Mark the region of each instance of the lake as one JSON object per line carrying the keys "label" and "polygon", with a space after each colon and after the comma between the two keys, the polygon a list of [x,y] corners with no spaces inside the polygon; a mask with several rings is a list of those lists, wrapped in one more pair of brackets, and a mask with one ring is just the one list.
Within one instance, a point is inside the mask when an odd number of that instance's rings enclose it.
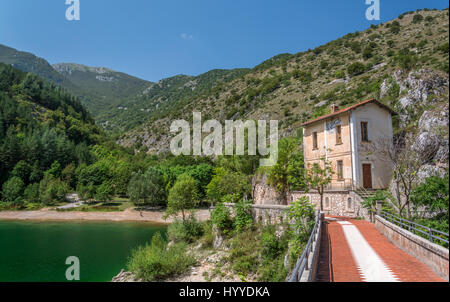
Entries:
{"label": "lake", "polygon": [[70,265],[66,265],[66,258],[70,256],[78,256],[80,263],[80,281],[85,282],[109,281],[123,269],[126,268],[126,263],[132,249],[151,241],[152,236],[159,231],[165,234],[167,226],[145,223],[111,222],[44,222],[0,221],[0,282],[43,282],[66,281],[65,274]]}

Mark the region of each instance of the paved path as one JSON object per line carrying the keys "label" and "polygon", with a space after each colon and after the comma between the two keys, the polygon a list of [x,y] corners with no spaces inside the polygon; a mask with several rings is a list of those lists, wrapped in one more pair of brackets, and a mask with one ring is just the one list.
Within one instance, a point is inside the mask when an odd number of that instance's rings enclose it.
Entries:
{"label": "paved path", "polygon": [[376,230],[374,224],[364,221],[333,217],[327,217],[327,221],[324,225],[319,258],[319,269],[317,281],[328,282],[446,282],[429,268],[418,260],[392,244],[389,240]]}

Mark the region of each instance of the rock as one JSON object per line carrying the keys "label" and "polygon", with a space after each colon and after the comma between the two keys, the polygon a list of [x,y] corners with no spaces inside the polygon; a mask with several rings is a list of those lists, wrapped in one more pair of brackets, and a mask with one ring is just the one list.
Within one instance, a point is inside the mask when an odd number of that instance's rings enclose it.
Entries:
{"label": "rock", "polygon": [[255,205],[283,205],[285,202],[283,196],[279,193],[272,187],[267,184],[267,175],[263,175],[262,177],[258,177],[258,175],[252,179],[252,197]]}
{"label": "rock", "polygon": [[139,282],[142,280],[136,280],[135,276],[133,273],[129,272],[126,272],[123,268],[118,275],[112,278],[112,282]]}
{"label": "rock", "polygon": [[284,258],[284,267],[287,268],[289,267],[290,263],[289,258],[289,254],[286,254]]}

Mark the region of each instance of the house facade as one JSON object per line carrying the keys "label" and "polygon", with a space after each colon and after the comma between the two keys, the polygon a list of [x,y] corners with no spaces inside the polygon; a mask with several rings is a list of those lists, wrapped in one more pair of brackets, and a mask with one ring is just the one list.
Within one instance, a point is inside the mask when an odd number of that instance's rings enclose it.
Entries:
{"label": "house facade", "polygon": [[316,118],[303,124],[304,157],[306,166],[318,163],[323,167],[323,159],[330,165],[333,171],[332,180],[327,190],[357,190],[363,188],[367,190],[384,189],[388,187],[392,176],[392,163],[373,152],[374,148],[383,148],[392,143],[392,116],[396,114],[387,106],[374,99],[371,99],[340,110],[336,105],[332,105],[330,114]]}

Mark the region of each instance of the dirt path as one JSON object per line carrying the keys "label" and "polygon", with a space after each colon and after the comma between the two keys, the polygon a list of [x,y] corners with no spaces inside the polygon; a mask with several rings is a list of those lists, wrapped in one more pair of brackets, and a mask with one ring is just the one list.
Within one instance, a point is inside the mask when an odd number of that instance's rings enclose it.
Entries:
{"label": "dirt path", "polygon": [[[89,221],[132,221],[141,222],[170,223],[174,220],[172,219],[163,220],[164,211],[146,211],[140,212],[130,208],[122,212],[78,212],[74,211],[66,212],[59,212],[49,209],[43,209],[36,211],[8,211],[0,212],[0,220],[34,220],[43,221],[47,220],[52,221],[64,221],[68,220]],[[198,220],[203,221],[209,219],[209,210],[198,210],[195,215]]]}

